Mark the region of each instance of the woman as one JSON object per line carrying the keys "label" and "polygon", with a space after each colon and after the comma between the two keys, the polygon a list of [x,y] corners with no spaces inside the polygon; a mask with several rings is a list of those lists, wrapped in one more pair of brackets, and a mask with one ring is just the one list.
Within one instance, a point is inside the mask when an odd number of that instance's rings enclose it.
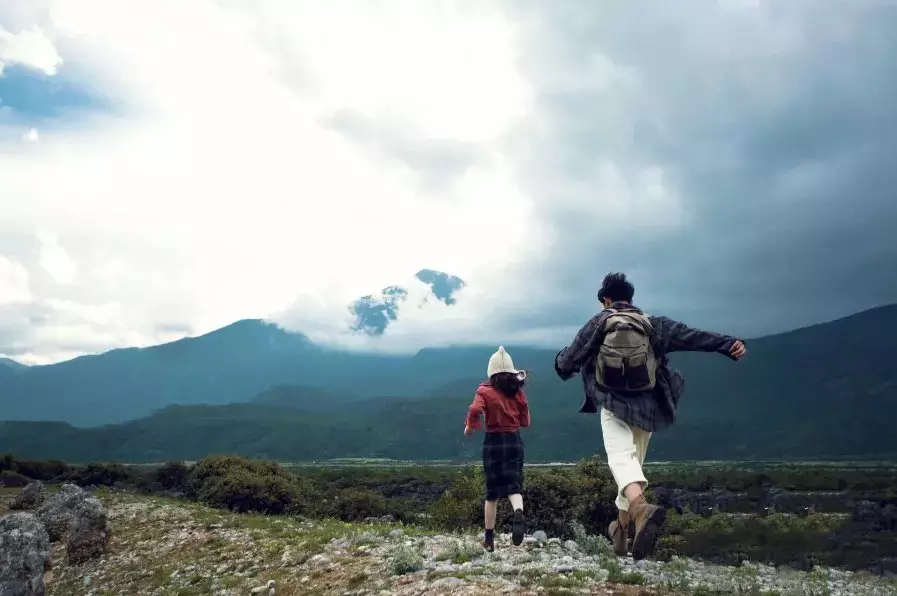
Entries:
{"label": "woman", "polygon": [[513,545],[521,545],[524,533],[523,497],[522,499],[524,446],[519,433],[520,428],[530,426],[531,420],[526,395],[522,388],[526,379],[526,371],[514,369],[511,356],[500,346],[498,351],[491,356],[487,370],[488,380],[478,386],[473,403],[469,409],[464,434],[469,436],[482,426],[481,417],[485,416],[486,433],[483,446],[483,464],[486,480],[486,495],[484,511],[485,533],[483,547],[490,552],[494,551],[494,530],[496,518],[497,499],[508,498],[513,509],[512,539]]}

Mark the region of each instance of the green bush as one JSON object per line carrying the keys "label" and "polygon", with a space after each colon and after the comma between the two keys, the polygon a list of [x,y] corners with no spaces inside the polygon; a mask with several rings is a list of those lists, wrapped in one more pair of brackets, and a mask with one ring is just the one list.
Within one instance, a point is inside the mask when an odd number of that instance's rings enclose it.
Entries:
{"label": "green bush", "polygon": [[607,465],[600,457],[594,456],[579,463],[576,467],[574,473],[580,483],[579,492],[574,499],[575,515],[576,521],[583,526],[584,531],[591,535],[600,536],[605,534],[609,523],[618,517],[618,513],[614,503],[617,493],[617,488]]}
{"label": "green bush", "polygon": [[395,575],[402,575],[419,571],[423,569],[423,559],[421,553],[414,548],[403,545],[397,549],[393,555],[391,563],[392,570]]}
{"label": "green bush", "polygon": [[24,487],[30,483],[29,479],[23,475],[13,471],[7,470],[3,470],[0,474],[0,487]]}
{"label": "green bush", "polygon": [[53,460],[47,461],[17,460],[13,459],[11,469],[31,479],[45,481],[45,482],[64,479],[68,477],[72,472],[72,467],[61,461]]}
{"label": "green bush", "polygon": [[190,470],[188,466],[181,462],[168,462],[160,467],[146,471],[138,476],[135,483],[139,491],[149,493],[173,492],[182,493],[186,493]]}
{"label": "green bush", "polygon": [[182,462],[168,462],[158,469],[155,473],[156,482],[165,490],[186,490],[190,469]]}
{"label": "green bush", "polygon": [[485,489],[485,479],[481,466],[471,466],[458,474],[448,490],[430,507],[431,524],[438,529],[453,531],[482,527],[483,519],[483,508]]}
{"label": "green bush", "polygon": [[[581,492],[581,482],[573,470],[549,469],[527,474],[523,492],[527,531],[543,530],[550,536],[566,538],[572,537],[572,523],[576,520],[578,499]],[[504,519],[504,528],[510,528],[510,507],[508,507],[508,515]]]}
{"label": "green bush", "polygon": [[201,461],[191,470],[187,483],[187,489],[193,497],[212,506],[230,509],[237,512],[260,512],[278,514],[291,509],[299,502],[301,496],[298,479],[284,470],[274,462],[253,460],[237,456],[212,456]]}
{"label": "green bush", "polygon": [[115,463],[111,464],[91,463],[84,468],[77,470],[70,474],[68,479],[72,482],[80,486],[111,486],[117,483],[126,483],[135,480],[135,474],[123,465]]}
{"label": "green bush", "polygon": [[328,517],[335,517],[344,521],[361,521],[370,517],[382,517],[390,514],[398,519],[404,519],[403,511],[393,502],[376,493],[362,489],[344,489],[336,492],[328,497]]}

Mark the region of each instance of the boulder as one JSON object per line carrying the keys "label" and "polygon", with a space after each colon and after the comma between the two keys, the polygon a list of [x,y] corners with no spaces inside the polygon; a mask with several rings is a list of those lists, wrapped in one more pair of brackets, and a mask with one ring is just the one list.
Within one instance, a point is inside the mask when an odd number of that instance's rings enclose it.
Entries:
{"label": "boulder", "polygon": [[51,566],[51,558],[49,540],[46,530],[34,514],[25,512],[16,512],[0,518],[0,596],[41,596],[45,595],[44,574]]}
{"label": "boulder", "polygon": [[13,498],[9,506],[10,510],[30,510],[35,509],[43,503],[45,498],[43,484],[39,481],[29,484]]}
{"label": "boulder", "polygon": [[89,496],[82,489],[72,484],[64,484],[58,492],[52,495],[37,509],[36,514],[38,518],[44,526],[51,542],[56,542],[65,538],[72,519],[72,515],[76,507]]}
{"label": "boulder", "polygon": [[66,543],[67,561],[72,565],[80,564],[92,558],[99,556],[105,551],[108,540],[107,517],[106,512],[101,502],[96,497],[90,497],[81,501],[75,508],[73,512]]}

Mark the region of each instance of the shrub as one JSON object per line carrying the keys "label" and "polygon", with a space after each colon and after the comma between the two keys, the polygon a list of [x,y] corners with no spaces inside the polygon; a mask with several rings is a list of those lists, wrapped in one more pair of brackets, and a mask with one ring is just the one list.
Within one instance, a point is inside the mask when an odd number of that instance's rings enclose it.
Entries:
{"label": "shrub", "polygon": [[449,545],[447,548],[436,554],[434,561],[450,561],[454,564],[462,564],[473,560],[483,555],[484,551],[482,547],[478,544],[463,540],[457,540]]}
{"label": "shrub", "polygon": [[585,528],[579,522],[574,522],[572,525],[573,536],[580,550],[587,555],[598,556],[614,556],[613,549],[608,539],[600,535],[594,535],[588,534]]}
{"label": "shrub", "polygon": [[195,498],[212,506],[230,509],[239,512],[260,512],[277,514],[283,513],[299,501],[300,493],[297,478],[284,470],[274,462],[247,459],[239,456],[212,456],[201,461],[191,470],[187,484],[188,491]]}
{"label": "shrub", "polygon": [[23,475],[13,471],[5,470],[0,473],[0,487],[22,487],[27,486],[30,482],[28,478]]}
{"label": "shrub", "polygon": [[421,553],[414,548],[403,545],[396,549],[393,555],[391,564],[392,570],[395,575],[402,575],[419,571],[423,569],[423,559]]}
{"label": "shrub", "polygon": [[392,515],[396,517],[403,517],[396,507],[394,501],[389,501],[381,495],[364,489],[347,489],[336,492],[329,500],[331,516],[344,521],[361,521],[370,517],[381,517],[387,515]]}
{"label": "shrub", "polygon": [[182,462],[169,462],[156,470],[155,477],[157,483],[165,490],[176,490],[180,491],[186,489],[190,469]]}
{"label": "shrub", "polygon": [[159,467],[149,470],[140,475],[135,482],[139,491],[150,493],[157,493],[171,491],[178,493],[186,493],[190,469],[187,465],[181,462],[169,462]]}
{"label": "shrub", "polygon": [[459,473],[449,489],[430,507],[431,523],[435,528],[452,531],[462,530],[482,526],[483,504],[485,481],[482,469],[478,466],[472,466]]}
{"label": "shrub", "polygon": [[[543,530],[550,536],[568,538],[572,536],[571,524],[576,518],[577,498],[581,491],[581,483],[572,470],[546,470],[534,473],[530,472],[527,476],[523,494],[525,505],[528,531]],[[504,520],[505,527],[510,527],[510,507],[507,507],[508,515]]]}
{"label": "shrub", "polygon": [[609,469],[604,461],[598,456],[583,460],[575,468],[574,474],[579,480],[578,494],[574,498],[575,520],[580,523],[586,533],[597,536],[604,535],[610,522],[617,518],[618,513],[614,503],[617,493],[617,489]]}
{"label": "shrub", "polygon": [[67,478],[72,472],[73,468],[64,462],[56,460],[44,461],[22,460],[13,460],[9,469],[16,471],[21,474],[35,480],[48,481],[59,480]]}
{"label": "shrub", "polygon": [[70,481],[80,486],[111,486],[117,483],[130,481],[134,479],[134,473],[124,466],[116,463],[111,464],[91,463],[84,468],[73,472],[69,477]]}

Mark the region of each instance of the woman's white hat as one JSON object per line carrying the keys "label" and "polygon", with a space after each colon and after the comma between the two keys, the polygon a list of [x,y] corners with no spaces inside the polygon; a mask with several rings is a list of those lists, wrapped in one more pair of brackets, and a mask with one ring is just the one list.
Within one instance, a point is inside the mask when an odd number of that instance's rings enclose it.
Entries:
{"label": "woman's white hat", "polygon": [[487,370],[487,378],[498,373],[509,373],[521,376],[525,376],[525,371],[520,371],[514,368],[514,365],[510,355],[505,350],[501,345],[496,352],[490,357]]}

